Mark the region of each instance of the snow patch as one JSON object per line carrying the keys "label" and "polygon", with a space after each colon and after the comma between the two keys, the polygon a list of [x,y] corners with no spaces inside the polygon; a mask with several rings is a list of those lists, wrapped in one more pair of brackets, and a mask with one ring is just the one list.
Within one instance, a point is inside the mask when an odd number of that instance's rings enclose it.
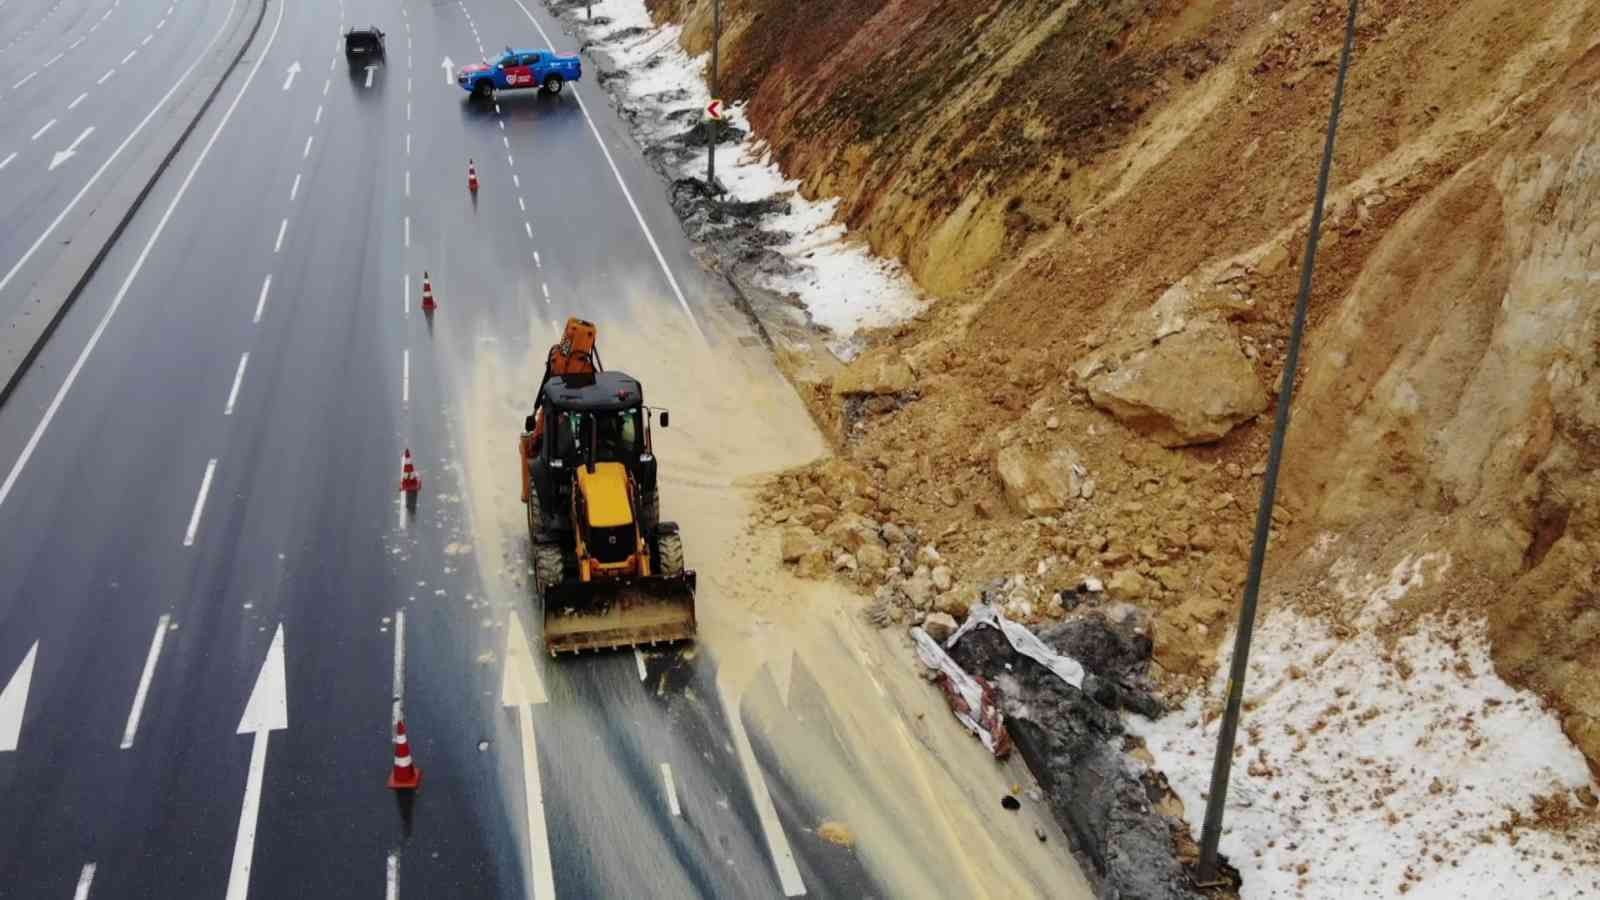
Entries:
{"label": "snow patch", "polygon": [[[1504,827],[1514,810],[1529,816],[1536,798],[1594,788],[1585,761],[1535,695],[1513,689],[1494,674],[1482,623],[1429,617],[1391,651],[1378,638],[1385,613],[1411,589],[1449,571],[1448,554],[1406,557],[1386,578],[1359,574],[1344,559],[1334,565],[1335,589],[1351,601],[1360,631],[1352,638],[1338,638],[1326,624],[1279,608],[1259,623],[1252,651],[1244,714],[1230,783],[1221,852],[1242,872],[1244,898],[1344,898],[1579,897],[1600,891],[1600,863],[1588,849],[1597,836]],[[1158,722],[1129,715],[1129,731],[1141,736],[1181,800],[1198,840],[1220,717],[1208,719],[1207,702],[1225,694],[1228,665],[1226,654],[1210,689]]]}
{"label": "snow patch", "polygon": [[[762,229],[786,233],[788,239],[773,248],[793,266],[791,274],[759,276],[759,287],[797,296],[816,322],[845,340],[859,329],[893,324],[914,315],[923,305],[914,284],[900,263],[873,255],[863,242],[852,239],[845,225],[835,220],[839,199],[809,200],[799,194],[800,181],[787,178],[775,162],[765,141],[755,136],[742,105],[726,106],[725,119],[747,135],[737,146],[719,145],[716,176],[734,200],[749,202],[783,195],[789,202],[789,212],[769,215],[760,222]],[[701,121],[698,114],[711,100],[705,79],[710,54],[690,58],[677,43],[682,28],[676,25],[654,26],[642,0],[607,0],[608,25],[586,28],[587,36],[617,62],[626,79],[618,93],[625,103],[652,111],[656,115],[640,119],[640,130],[647,139],[666,139]],[[679,174],[704,179],[703,154]],[[687,110],[693,115],[666,115]],[[572,21],[582,29],[582,18]]]}

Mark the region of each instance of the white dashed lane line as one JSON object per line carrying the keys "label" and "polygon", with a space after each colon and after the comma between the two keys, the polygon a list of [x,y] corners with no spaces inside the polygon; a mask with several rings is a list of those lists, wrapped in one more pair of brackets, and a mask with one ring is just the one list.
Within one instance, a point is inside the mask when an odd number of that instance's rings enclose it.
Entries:
{"label": "white dashed lane line", "polygon": [[290,198],[290,202],[293,202],[296,198],[301,179],[301,173],[297,172],[294,179],[291,189]]}
{"label": "white dashed lane line", "polygon": [[246,370],[249,356],[249,351],[242,353],[223,413],[226,416],[232,416]]}
{"label": "white dashed lane line", "polygon": [[27,84],[37,76],[37,71],[33,71],[12,86],[12,90],[16,90]]}
{"label": "white dashed lane line", "polygon": [[286,217],[282,219],[276,238],[273,252],[276,254],[280,252],[285,237],[288,220]]}
{"label": "white dashed lane line", "polygon": [[0,170],[4,170],[17,156],[17,152],[12,152],[2,160],[0,160]]}
{"label": "white dashed lane line", "polygon": [[96,85],[102,85],[115,74],[115,68],[108,70],[96,81]]}
{"label": "white dashed lane line", "polygon": [[88,95],[88,92],[83,92],[68,105],[67,109],[70,111],[74,109],[86,99]]}
{"label": "white dashed lane line", "polygon": [[271,283],[271,274],[267,274],[264,279],[259,294],[258,302],[254,312],[253,323],[260,323],[264,312]]}
{"label": "white dashed lane line", "polygon": [[308,158],[311,150],[314,139],[314,135],[308,135],[303,151],[303,159]]}
{"label": "white dashed lane line", "polygon": [[57,54],[44,64],[43,68],[47,68],[54,65],[55,63],[60,61],[64,56],[64,52]]}
{"label": "white dashed lane line", "polygon": [[218,460],[214,458],[209,461],[202,480],[188,525],[183,542],[183,546],[193,546],[196,539],[204,508],[214,475]]}
{"label": "white dashed lane line", "polygon": [[138,50],[134,49],[129,52],[121,61],[120,65],[125,65],[133,59],[137,54]]}
{"label": "white dashed lane line", "polygon": [[47,122],[37,131],[31,136],[30,141],[36,141],[50,129],[55,124],[57,120],[53,118]]}

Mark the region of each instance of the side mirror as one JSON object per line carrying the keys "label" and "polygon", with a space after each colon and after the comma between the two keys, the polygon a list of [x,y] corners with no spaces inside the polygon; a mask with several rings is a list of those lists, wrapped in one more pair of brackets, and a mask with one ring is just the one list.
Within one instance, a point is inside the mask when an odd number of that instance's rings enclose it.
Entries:
{"label": "side mirror", "polygon": [[524,428],[524,433],[528,433],[531,434],[536,429],[536,415],[529,415],[525,417]]}
{"label": "side mirror", "polygon": [[669,411],[663,409],[660,414],[660,424],[663,429],[669,427]]}

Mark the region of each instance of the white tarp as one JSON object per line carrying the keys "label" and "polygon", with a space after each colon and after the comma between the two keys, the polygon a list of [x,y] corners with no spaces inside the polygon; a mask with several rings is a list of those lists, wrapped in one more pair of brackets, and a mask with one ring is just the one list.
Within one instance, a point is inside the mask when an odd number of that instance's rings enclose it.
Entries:
{"label": "white tarp", "polygon": [[945,689],[955,716],[970,731],[975,734],[989,751],[996,756],[1004,756],[1009,750],[1009,740],[1004,731],[1002,715],[977,680],[963,670],[919,625],[911,629],[919,658],[925,665],[943,674]]}
{"label": "white tarp", "polygon": [[1056,653],[1023,625],[1008,619],[995,606],[981,603],[973,605],[966,620],[946,642],[944,647],[953,647],[962,636],[981,625],[986,625],[997,629],[1005,636],[1014,649],[1040,663],[1074,688],[1080,688],[1085,674],[1082,665],[1072,658]]}

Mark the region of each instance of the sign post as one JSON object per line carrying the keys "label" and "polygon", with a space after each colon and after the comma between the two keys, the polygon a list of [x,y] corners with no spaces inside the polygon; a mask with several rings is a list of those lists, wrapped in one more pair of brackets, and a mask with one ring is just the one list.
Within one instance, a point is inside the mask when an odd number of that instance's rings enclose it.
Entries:
{"label": "sign post", "polygon": [[[713,99],[707,108],[708,118],[706,124],[708,157],[707,182],[708,188],[714,195],[718,193],[715,178],[715,147],[720,130],[719,126],[721,119],[721,100]],[[713,38],[710,85],[712,97],[716,98],[719,90],[718,79],[720,35],[720,0],[713,0]]]}

